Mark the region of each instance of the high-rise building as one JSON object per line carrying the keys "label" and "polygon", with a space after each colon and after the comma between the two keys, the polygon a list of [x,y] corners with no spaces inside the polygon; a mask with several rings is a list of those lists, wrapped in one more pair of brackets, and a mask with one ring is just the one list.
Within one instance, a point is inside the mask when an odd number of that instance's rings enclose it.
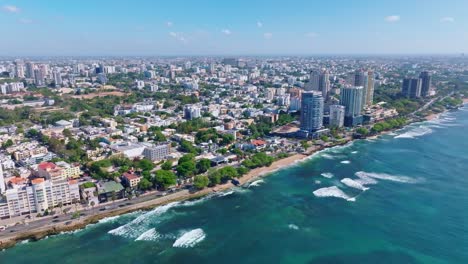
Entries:
{"label": "high-rise building", "polygon": [[3,167],[0,163],[0,194],[3,194],[6,190],[5,180],[4,177],[3,168],[1,167]]}
{"label": "high-rise building", "polygon": [[195,105],[186,105],[184,109],[184,118],[188,120],[196,119],[197,118],[201,117],[201,114],[200,107],[199,107]]}
{"label": "high-rise building", "polygon": [[339,105],[330,105],[329,123],[330,127],[343,127],[344,123],[345,113],[345,106]]}
{"label": "high-rise building", "polygon": [[354,126],[362,123],[362,117],[361,113],[362,109],[362,101],[363,97],[362,94],[364,89],[361,85],[356,87],[345,87],[341,88],[340,93],[341,96],[340,101],[340,105],[345,106],[345,126]]}
{"label": "high-rise building", "polygon": [[53,74],[53,76],[55,87],[60,87],[62,84],[62,79],[60,71],[56,69],[54,69]]}
{"label": "high-rise building", "polygon": [[34,64],[31,62],[26,62],[26,69],[25,74],[26,78],[35,79],[35,71],[34,73],[35,68]]}
{"label": "high-rise building", "polygon": [[315,91],[307,91],[302,93],[301,104],[301,109],[300,126],[302,130],[309,132],[315,132],[323,127],[323,117],[324,99],[321,92]]}
{"label": "high-rise building", "polygon": [[170,144],[164,144],[160,145],[151,147],[148,147],[144,149],[143,154],[145,157],[146,158],[152,161],[158,160],[162,160],[166,158],[170,153]]}
{"label": "high-rise building", "polygon": [[373,71],[371,70],[370,69],[367,73],[367,87],[366,96],[366,100],[365,102],[366,106],[370,106],[373,104],[374,88],[375,75]]}
{"label": "high-rise building", "polygon": [[426,97],[429,96],[431,83],[432,76],[431,75],[428,71],[424,71],[420,73],[419,77],[421,80],[421,95],[422,97]]}
{"label": "high-rise building", "polygon": [[43,72],[39,69],[35,69],[34,72],[35,82],[36,86],[44,86],[45,83],[44,80]]}
{"label": "high-rise building", "polygon": [[310,91],[320,91],[325,100],[327,100],[329,93],[330,89],[330,85],[329,74],[328,70],[325,69],[321,71],[315,70],[311,71],[310,74],[309,84],[307,85],[305,90]]}
{"label": "high-rise building", "polygon": [[25,76],[25,72],[23,63],[19,61],[17,61],[15,62],[16,66],[15,73],[16,77],[20,78],[24,78]]}
{"label": "high-rise building", "polygon": [[362,94],[361,107],[364,108],[367,101],[368,81],[368,73],[361,69],[360,70],[356,70],[354,74],[354,81],[353,85],[356,87],[363,87]]}
{"label": "high-rise building", "polygon": [[417,78],[406,78],[403,80],[402,87],[402,94],[409,98],[419,98],[421,95],[421,79]]}

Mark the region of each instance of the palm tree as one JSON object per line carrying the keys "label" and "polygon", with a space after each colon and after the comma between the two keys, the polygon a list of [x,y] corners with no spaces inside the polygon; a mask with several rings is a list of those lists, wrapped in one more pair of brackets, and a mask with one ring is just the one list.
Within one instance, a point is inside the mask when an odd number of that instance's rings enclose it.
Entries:
{"label": "palm tree", "polygon": [[94,209],[95,203],[94,201],[91,201],[90,204],[92,208],[93,213],[94,213]]}
{"label": "palm tree", "polygon": [[63,203],[61,202],[59,202],[57,206],[58,207],[60,208],[61,212],[62,215],[63,213]]}

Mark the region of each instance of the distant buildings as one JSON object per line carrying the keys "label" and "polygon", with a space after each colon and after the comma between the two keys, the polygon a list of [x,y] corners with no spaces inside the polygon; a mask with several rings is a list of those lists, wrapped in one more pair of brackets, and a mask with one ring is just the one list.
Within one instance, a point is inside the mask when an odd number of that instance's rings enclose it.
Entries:
{"label": "distant buildings", "polygon": [[419,77],[421,80],[421,95],[422,97],[426,97],[430,95],[430,90],[432,77],[430,73],[428,71],[424,71],[420,73]]}
{"label": "distant buildings", "polygon": [[413,99],[421,97],[421,83],[422,85],[421,79],[417,78],[405,78],[404,80],[403,78],[402,89],[402,94],[409,98]]}
{"label": "distant buildings", "polygon": [[309,132],[314,132],[320,130],[323,126],[323,117],[324,103],[324,99],[321,92],[315,91],[307,91],[302,93],[301,114],[300,120],[300,124],[301,130]]}
{"label": "distant buildings", "polygon": [[365,105],[367,106],[371,106],[373,103],[374,91],[375,79],[375,75],[373,71],[371,70],[370,69],[367,73],[367,80],[368,78],[367,85],[366,96]]}
{"label": "distant buildings", "polygon": [[199,107],[195,105],[186,105],[184,109],[184,118],[188,120],[196,119],[201,117],[201,112],[200,107]]}
{"label": "distant buildings", "polygon": [[319,71],[315,70],[310,72],[310,76],[309,85],[305,87],[307,91],[320,91],[325,101],[327,100],[330,91],[330,87],[329,72],[325,69],[321,71]]}
{"label": "distant buildings", "polygon": [[345,108],[345,115],[344,126],[353,126],[357,125],[362,124],[362,117],[361,113],[362,109],[363,92],[363,88],[361,85],[356,87],[343,87],[340,92],[341,96],[340,101],[340,105],[343,105]]}

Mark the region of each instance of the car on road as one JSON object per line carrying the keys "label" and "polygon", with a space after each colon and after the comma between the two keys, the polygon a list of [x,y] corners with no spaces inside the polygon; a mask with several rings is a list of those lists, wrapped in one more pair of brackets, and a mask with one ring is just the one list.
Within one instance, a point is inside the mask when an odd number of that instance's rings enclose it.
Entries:
{"label": "car on road", "polygon": [[1,232],[6,230],[6,226],[0,226],[0,232]]}

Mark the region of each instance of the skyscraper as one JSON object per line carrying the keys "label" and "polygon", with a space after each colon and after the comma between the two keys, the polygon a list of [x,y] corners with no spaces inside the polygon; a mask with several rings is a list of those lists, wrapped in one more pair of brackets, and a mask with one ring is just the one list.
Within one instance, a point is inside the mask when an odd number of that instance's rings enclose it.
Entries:
{"label": "skyscraper", "polygon": [[24,66],[22,62],[18,61],[15,62],[16,66],[16,71],[15,73],[17,78],[24,78],[25,76]]}
{"label": "skyscraper", "polygon": [[26,78],[29,78],[34,79],[35,77],[34,72],[35,68],[33,63],[29,62],[26,62],[26,73],[25,71],[26,75]]}
{"label": "skyscraper", "polygon": [[310,132],[314,132],[322,128],[323,124],[323,115],[324,99],[321,92],[315,91],[307,91],[302,93],[301,106],[301,110],[300,125],[302,130]]}
{"label": "skyscraper", "polygon": [[35,82],[36,86],[43,86],[44,84],[44,77],[42,71],[39,69],[35,69],[34,72]]}
{"label": "skyscraper", "polygon": [[320,91],[325,100],[327,100],[329,93],[330,89],[330,85],[329,74],[328,70],[325,69],[321,71],[315,70],[314,70],[310,72],[309,84],[307,85],[305,90],[310,91]]}
{"label": "skyscraper", "polygon": [[55,87],[60,87],[62,84],[62,79],[60,71],[56,69],[54,69],[53,73],[53,77],[55,85]]}
{"label": "skyscraper", "polygon": [[374,82],[375,76],[373,71],[371,70],[369,70],[367,74],[367,86],[366,99],[365,103],[367,106],[371,106],[373,104],[374,88]]}
{"label": "skyscraper", "polygon": [[367,100],[368,82],[368,73],[361,69],[360,70],[356,70],[354,74],[354,81],[353,85],[356,87],[363,87],[362,94],[362,100],[361,107],[364,108],[366,104]]}
{"label": "skyscraper", "polygon": [[362,123],[362,117],[361,113],[362,107],[363,95],[362,97],[364,87],[360,86],[355,87],[343,87],[340,92],[341,96],[340,101],[340,105],[345,106],[345,126],[354,126]]}
{"label": "skyscraper", "polygon": [[417,78],[406,78],[403,80],[402,87],[402,94],[407,97],[410,98],[419,98],[421,95],[421,79]]}
{"label": "skyscraper", "polygon": [[429,96],[430,89],[432,76],[431,75],[428,71],[424,71],[420,73],[419,77],[421,80],[421,95],[422,97],[426,97]]}

